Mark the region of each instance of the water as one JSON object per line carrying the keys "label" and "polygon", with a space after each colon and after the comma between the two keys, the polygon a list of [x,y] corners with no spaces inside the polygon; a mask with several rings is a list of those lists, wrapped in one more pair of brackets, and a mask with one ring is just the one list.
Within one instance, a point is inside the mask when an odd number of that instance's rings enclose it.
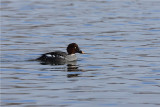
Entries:
{"label": "water", "polygon": [[[69,1],[63,0],[45,0],[41,1],[37,0],[2,0],[1,5],[2,26],[1,41],[1,107],[12,107],[86,107],[88,106],[97,107],[160,107],[160,25],[160,0],[100,0],[73,0]],[[37,58],[43,53],[55,50],[61,50],[66,51],[66,46],[75,41],[86,54],[77,54],[79,60],[73,65],[41,65],[39,62],[30,60]]]}

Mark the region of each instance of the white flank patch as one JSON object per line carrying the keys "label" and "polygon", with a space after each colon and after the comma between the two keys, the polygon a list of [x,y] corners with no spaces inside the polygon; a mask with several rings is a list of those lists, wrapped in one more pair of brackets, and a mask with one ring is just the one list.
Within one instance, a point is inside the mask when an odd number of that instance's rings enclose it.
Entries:
{"label": "white flank patch", "polygon": [[47,57],[55,57],[53,54],[53,56],[50,54],[46,54]]}

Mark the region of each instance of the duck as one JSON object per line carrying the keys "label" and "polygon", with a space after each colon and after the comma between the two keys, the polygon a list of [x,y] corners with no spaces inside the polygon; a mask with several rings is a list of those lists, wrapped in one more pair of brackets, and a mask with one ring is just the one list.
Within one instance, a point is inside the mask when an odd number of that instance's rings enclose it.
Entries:
{"label": "duck", "polygon": [[43,62],[43,64],[49,64],[47,63],[57,65],[65,64],[67,62],[75,61],[77,60],[76,53],[84,54],[84,52],[80,50],[79,46],[75,43],[70,43],[67,47],[67,49],[66,47],[67,52],[60,51],[56,51],[43,54],[38,58],[36,60]]}

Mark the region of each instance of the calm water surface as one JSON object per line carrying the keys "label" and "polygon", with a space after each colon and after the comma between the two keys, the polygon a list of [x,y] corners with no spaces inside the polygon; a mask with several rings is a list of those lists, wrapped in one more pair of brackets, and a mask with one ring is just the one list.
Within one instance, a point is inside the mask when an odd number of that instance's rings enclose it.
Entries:
{"label": "calm water surface", "polygon": [[[160,105],[160,0],[74,0],[23,0],[2,0],[1,5],[2,14],[1,15],[2,19],[1,28],[2,31],[1,36],[1,105],[3,107],[159,107]],[[86,54],[82,55],[78,54],[78,61],[71,65],[42,65],[36,61],[31,61],[39,56],[43,53],[58,50],[66,51],[66,46],[71,42],[76,42]]]}

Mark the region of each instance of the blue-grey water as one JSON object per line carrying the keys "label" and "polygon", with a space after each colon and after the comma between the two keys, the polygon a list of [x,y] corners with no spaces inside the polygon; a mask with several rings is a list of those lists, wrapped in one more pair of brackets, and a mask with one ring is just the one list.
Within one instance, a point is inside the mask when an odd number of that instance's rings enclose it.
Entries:
{"label": "blue-grey water", "polygon": [[[1,106],[4,107],[159,107],[160,105],[160,0],[2,0],[1,3],[1,71]],[[32,60],[47,52],[57,50],[66,51],[66,46],[75,41],[86,54],[77,54],[78,60],[74,66],[62,65],[43,65],[38,62]]]}

